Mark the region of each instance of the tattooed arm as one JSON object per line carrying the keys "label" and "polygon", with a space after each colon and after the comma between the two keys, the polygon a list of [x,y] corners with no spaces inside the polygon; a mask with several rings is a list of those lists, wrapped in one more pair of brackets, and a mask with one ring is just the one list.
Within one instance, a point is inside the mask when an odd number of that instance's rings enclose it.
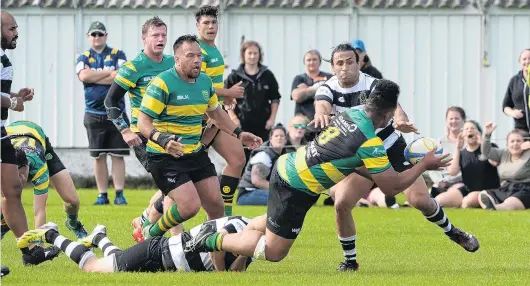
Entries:
{"label": "tattooed arm", "polygon": [[252,166],[251,175],[251,182],[255,187],[260,189],[269,190],[269,181],[267,180],[267,176],[268,176],[270,172],[270,168],[265,165],[266,164],[260,163],[258,163]]}

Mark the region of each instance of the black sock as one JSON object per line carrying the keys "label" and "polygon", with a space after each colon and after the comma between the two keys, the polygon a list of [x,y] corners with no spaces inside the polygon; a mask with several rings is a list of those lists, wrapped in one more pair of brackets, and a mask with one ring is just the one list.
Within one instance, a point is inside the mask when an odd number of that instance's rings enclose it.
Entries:
{"label": "black sock", "polygon": [[392,207],[395,203],[396,205],[396,198],[393,196],[385,196],[385,202],[387,207],[389,208]]}
{"label": "black sock", "polygon": [[121,195],[123,192],[123,190],[116,190],[115,193],[116,196]]}
{"label": "black sock", "polygon": [[239,183],[239,178],[223,175],[222,174],[220,182],[221,192],[223,198],[225,209],[225,215],[227,216],[231,216],[232,214],[232,208],[234,196]]}
{"label": "black sock", "polygon": [[99,196],[106,198],[108,198],[108,193],[106,192],[104,193],[100,193]]}
{"label": "black sock", "polygon": [[450,234],[453,228],[453,227],[449,220],[446,216],[443,210],[436,201],[432,200],[436,203],[436,209],[434,213],[430,215],[425,215],[426,219],[431,222],[437,225],[444,230],[445,234]]}

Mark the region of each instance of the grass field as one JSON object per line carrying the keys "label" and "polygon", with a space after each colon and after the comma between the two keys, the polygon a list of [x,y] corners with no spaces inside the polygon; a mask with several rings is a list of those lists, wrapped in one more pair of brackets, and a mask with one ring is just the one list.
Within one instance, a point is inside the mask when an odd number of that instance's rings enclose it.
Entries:
{"label": "grass field", "polygon": [[[2,242],[1,263],[10,267],[11,273],[0,282],[5,285],[215,285],[319,285],[420,285],[477,284],[527,285],[530,281],[530,212],[492,212],[480,210],[445,210],[453,223],[477,236],[481,243],[480,251],[469,254],[445,237],[440,229],[425,220],[418,211],[408,208],[395,210],[356,208],[353,212],[358,228],[357,251],[360,267],[358,273],[339,273],[335,270],[342,257],[342,252],[335,232],[333,208],[324,206],[320,202],[308,214],[302,233],[287,258],[278,263],[258,262],[251,264],[247,273],[161,273],[151,274],[137,273],[99,274],[83,273],[64,253],[51,262],[47,262],[36,267],[24,267],[12,233],[7,234]],[[110,239],[122,249],[134,244],[131,235],[130,219],[140,214],[154,191],[130,191],[126,193],[129,205],[124,207],[112,206],[91,206],[97,194],[95,190],[79,190],[82,203],[80,218],[89,232],[98,224],[106,224]],[[48,206],[48,221],[55,221],[63,235],[73,238],[73,234],[64,227],[65,218],[59,196],[51,189]],[[234,212],[251,218],[265,212],[265,207],[236,207]],[[33,226],[32,211],[32,190],[24,190],[25,207],[29,215],[30,225]],[[202,222],[206,217],[202,211],[198,216],[184,224],[187,229]]]}

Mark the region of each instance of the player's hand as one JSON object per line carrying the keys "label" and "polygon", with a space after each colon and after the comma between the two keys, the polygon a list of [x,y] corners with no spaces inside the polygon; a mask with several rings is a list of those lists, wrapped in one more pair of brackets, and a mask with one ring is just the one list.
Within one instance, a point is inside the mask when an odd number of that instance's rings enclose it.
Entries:
{"label": "player's hand", "polygon": [[241,132],[240,136],[239,137],[242,143],[246,146],[251,150],[255,149],[261,146],[263,142],[261,138],[251,133],[247,132]]}
{"label": "player's hand", "polygon": [[513,109],[510,115],[514,118],[517,119],[521,119],[524,115],[522,110],[518,109]]}
{"label": "player's hand", "polygon": [[457,151],[461,150],[463,148],[464,144],[464,136],[462,130],[458,135],[457,139],[457,143],[456,147]]}
{"label": "player's hand", "polygon": [[426,153],[422,160],[421,160],[419,164],[423,164],[425,166],[426,170],[441,170],[441,169],[449,166],[452,159],[449,154],[445,154],[440,156],[436,156],[435,153],[436,150],[431,150],[430,152]]}
{"label": "player's hand", "polygon": [[32,88],[24,88],[20,89],[17,95],[17,97],[21,98],[24,102],[32,100],[34,95],[34,89]]}
{"label": "player's hand", "polygon": [[225,107],[226,110],[234,110],[237,103],[236,99],[234,98],[225,98],[223,103]]}
{"label": "player's hand", "polygon": [[485,134],[490,135],[493,133],[496,128],[496,126],[493,122],[489,121],[491,122],[486,123],[485,128]]}
{"label": "player's hand", "polygon": [[171,140],[169,141],[165,147],[166,152],[171,155],[177,158],[178,158],[184,155],[184,150],[183,152],[184,145],[180,143],[180,142],[182,138],[180,136],[179,138],[175,140],[175,136],[173,135],[174,136],[170,137]]}
{"label": "player's hand", "polygon": [[323,128],[327,127],[330,123],[331,119],[331,117],[330,115],[322,114],[315,114],[315,115],[314,119],[307,125],[311,125],[315,127],[316,128]]}
{"label": "player's hand", "polygon": [[229,90],[231,99],[232,98],[243,98],[245,90],[243,86],[242,85],[243,82],[241,81],[233,85]]}
{"label": "player's hand", "polygon": [[141,138],[135,133],[130,130],[131,129],[127,129],[122,131],[122,136],[124,140],[128,145],[129,146],[139,146],[142,142]]}
{"label": "player's hand", "polygon": [[270,130],[273,127],[274,123],[275,120],[274,120],[270,118],[266,121],[265,128],[266,130]]}
{"label": "player's hand", "polygon": [[297,85],[297,88],[308,88],[308,85],[304,83],[299,83],[301,84]]}
{"label": "player's hand", "polygon": [[530,149],[530,141],[526,141],[522,143],[521,146],[521,150],[525,151]]}
{"label": "player's hand", "polygon": [[404,133],[409,133],[413,132],[417,134],[419,134],[418,130],[413,123],[409,122],[407,122],[400,120],[402,121],[394,121],[393,123],[393,127],[397,130]]}

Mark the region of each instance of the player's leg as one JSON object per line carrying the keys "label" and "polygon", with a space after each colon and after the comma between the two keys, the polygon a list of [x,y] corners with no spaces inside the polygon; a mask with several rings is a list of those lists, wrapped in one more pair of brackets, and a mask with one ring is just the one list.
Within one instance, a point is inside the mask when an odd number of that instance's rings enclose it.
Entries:
{"label": "player's leg", "polygon": [[[162,206],[162,211],[156,210],[158,211],[153,212],[149,218],[151,224],[155,222],[167,211],[174,205],[177,204],[171,198],[166,196],[167,197],[161,197],[163,198],[161,206]],[[178,225],[173,227],[169,229],[170,236],[175,236],[184,232],[183,223],[178,224]]]}
{"label": "player's leg", "polygon": [[341,262],[337,270],[344,271],[351,270],[356,271],[358,267],[356,252],[356,230],[354,220],[351,213],[353,208],[361,198],[363,198],[370,190],[373,185],[372,181],[356,174],[352,173],[336,185],[333,188],[334,204],[336,219],[336,224],[338,236],[340,242],[343,250],[344,262]]}
{"label": "player's leg", "polygon": [[[3,238],[9,231],[10,230],[9,227],[6,222],[4,218],[3,213],[2,214],[0,209],[0,227],[1,239],[3,239]],[[3,198],[2,199],[3,201]]]}
{"label": "player's leg", "polygon": [[75,234],[78,239],[87,236],[87,233],[78,217],[80,206],[80,200],[75,187],[72,179],[69,173],[65,168],[57,173],[51,176],[50,180],[52,184],[63,201],[64,209],[66,214],[66,218],[65,223],[66,227]]}
{"label": "player's leg", "polygon": [[200,163],[197,170],[190,172],[191,179],[194,184],[201,202],[201,204],[208,216],[208,220],[211,220],[223,217],[225,214],[223,199],[219,191],[219,181],[216,172],[215,167],[209,158],[207,153],[205,151],[201,151],[197,159]]}
{"label": "player's leg", "polygon": [[243,148],[240,140],[224,132],[219,132],[217,136],[214,140],[212,146],[215,150],[218,153],[225,159],[227,164],[223,170],[220,182],[220,188],[225,207],[225,215],[232,215],[232,207],[235,193],[237,189],[241,175],[246,163],[246,160]]}
{"label": "player's leg", "polygon": [[34,210],[35,228],[37,228],[45,224],[46,222],[46,205],[48,196],[47,192],[39,194],[35,193],[34,196],[34,201],[33,206]]}
{"label": "player's leg", "polygon": [[443,207],[451,207],[458,208],[462,206],[464,196],[462,192],[461,193],[460,188],[465,188],[464,184],[462,183],[455,183],[457,184],[452,185],[448,190],[439,194],[434,198],[439,205]]}

